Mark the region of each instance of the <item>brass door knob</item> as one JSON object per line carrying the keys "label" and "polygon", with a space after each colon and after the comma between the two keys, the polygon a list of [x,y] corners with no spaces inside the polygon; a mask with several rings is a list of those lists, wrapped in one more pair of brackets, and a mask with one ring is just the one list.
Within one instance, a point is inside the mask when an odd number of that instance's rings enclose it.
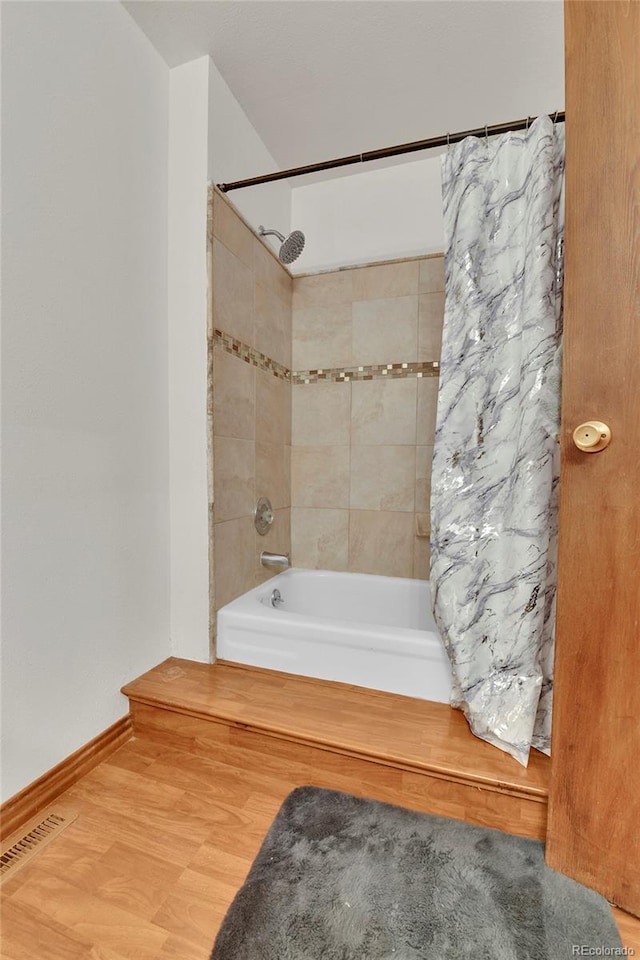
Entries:
{"label": "brass door knob", "polygon": [[573,433],[573,440],[577,448],[583,452],[588,453],[593,453],[598,452],[606,448],[609,444],[611,440],[611,429],[605,424],[598,421],[588,421],[578,426]]}

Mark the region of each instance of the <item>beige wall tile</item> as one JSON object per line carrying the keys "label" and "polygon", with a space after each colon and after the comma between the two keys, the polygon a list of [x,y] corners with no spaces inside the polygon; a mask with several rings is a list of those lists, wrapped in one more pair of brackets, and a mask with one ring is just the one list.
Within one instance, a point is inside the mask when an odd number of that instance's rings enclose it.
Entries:
{"label": "beige wall tile", "polygon": [[292,448],[292,506],[300,507],[349,508],[349,467],[350,453],[348,445],[340,446],[296,446]]}
{"label": "beige wall tile", "polygon": [[354,365],[376,364],[394,362],[414,362],[417,358],[418,299],[416,295],[393,298],[363,301],[355,301],[353,305],[352,332],[352,352]]}
{"label": "beige wall tile", "polygon": [[430,538],[430,514],[427,512],[416,512],[415,517],[415,532],[417,537],[422,538]]}
{"label": "beige wall tile", "polygon": [[353,269],[353,300],[363,300],[399,297],[409,295],[417,295],[420,266],[420,261],[402,261],[395,263],[376,265]]}
{"label": "beige wall tile", "polygon": [[293,565],[306,568],[345,571],[348,566],[348,542],[349,510],[302,508],[292,506],[291,513],[292,555]]}
{"label": "beige wall tile", "polygon": [[431,473],[433,454],[433,445],[428,445],[418,444],[416,447],[416,477],[415,500],[415,510],[424,513],[428,513],[430,509],[431,479]]}
{"label": "beige wall tile", "polygon": [[432,257],[420,261],[419,290],[420,293],[430,293],[444,290],[444,256]]}
{"label": "beige wall tile", "polygon": [[283,303],[285,304],[285,310],[282,316],[283,330],[286,349],[286,354],[287,360],[285,364],[290,370],[292,366],[292,280]]}
{"label": "beige wall tile", "polygon": [[214,470],[214,521],[218,522],[233,519],[252,514],[254,507],[255,469],[255,443],[249,440],[221,437],[215,437],[214,442],[213,464]]}
{"label": "beige wall tile", "polygon": [[276,568],[263,567],[259,559],[261,551],[291,555],[291,508],[282,509],[274,510],[274,521],[266,535],[262,536],[256,533],[255,573],[254,580],[256,586],[283,571]]}
{"label": "beige wall tile", "polygon": [[418,343],[418,361],[431,361],[440,359],[441,351],[444,309],[444,291],[419,295]]}
{"label": "beige wall tile", "polygon": [[348,302],[330,305],[294,309],[292,317],[292,362],[294,370],[303,370],[347,366],[351,365],[351,306]]}
{"label": "beige wall tile", "polygon": [[413,379],[392,379],[352,382],[351,441],[353,445],[384,445],[415,444],[417,380]]}
{"label": "beige wall tile", "polygon": [[216,610],[242,594],[253,588],[255,579],[256,551],[255,529],[252,516],[214,524],[214,565]]}
{"label": "beige wall tile", "polygon": [[291,310],[273,289],[260,282],[255,282],[254,319],[254,347],[266,355],[289,368],[291,367],[291,322],[290,318]]}
{"label": "beige wall tile", "polygon": [[[217,608],[243,594],[270,572],[259,566],[257,541],[273,552],[290,552],[290,485],[291,385],[220,350],[214,351],[214,438],[213,461],[215,501],[213,511],[214,590]],[[222,202],[216,223],[214,210],[214,325],[290,368],[292,279],[262,245]],[[256,486],[272,500],[276,521],[266,537],[258,538],[253,522]]]}
{"label": "beige wall tile", "polygon": [[255,435],[255,368],[237,357],[215,347],[214,353],[213,419],[214,435],[249,439],[253,439]]}
{"label": "beige wall tile", "polygon": [[411,577],[413,573],[413,557],[414,517],[412,513],[377,511],[350,510],[349,556],[349,571],[403,577]]}
{"label": "beige wall tile", "polygon": [[255,501],[260,497],[268,497],[274,509],[285,508],[291,506],[291,449],[290,445],[265,443],[258,441],[256,445],[256,470]]}
{"label": "beige wall tile", "polygon": [[306,385],[301,383],[292,387],[292,442],[294,446],[303,445],[312,446],[349,444],[351,399],[351,383],[320,383]]}
{"label": "beige wall tile", "polygon": [[430,543],[429,539],[415,536],[414,541],[413,568],[413,577],[417,579],[430,580]]}
{"label": "beige wall tile", "polygon": [[214,326],[248,344],[253,342],[253,303],[254,297],[252,271],[224,246],[217,238],[214,242],[213,289]]}
{"label": "beige wall tile", "polygon": [[292,310],[293,304],[293,278],[283,267],[283,276],[284,278],[279,285],[279,294],[287,306]]}
{"label": "beige wall tile", "polygon": [[417,432],[416,437],[418,443],[433,444],[435,435],[437,408],[437,400],[439,377],[422,377],[417,382]]}
{"label": "beige wall tile", "polygon": [[[267,245],[257,238],[254,238],[254,273],[256,281],[264,284],[272,289],[286,303],[290,302],[293,281],[291,276],[286,269],[277,259],[277,254],[280,245],[276,237],[273,247]],[[275,256],[269,251],[273,249]]]}
{"label": "beige wall tile", "polygon": [[291,383],[275,377],[270,373],[256,368],[256,442],[290,445],[291,441]]}
{"label": "beige wall tile", "polygon": [[351,303],[353,296],[353,270],[342,270],[313,276],[294,278],[293,285],[293,309],[297,310],[317,306],[327,306],[342,303]]}
{"label": "beige wall tile", "polygon": [[415,495],[415,446],[381,446],[354,446],[351,451],[351,468],[350,505],[351,509],[413,512]]}
{"label": "beige wall tile", "polygon": [[231,253],[235,254],[249,269],[253,270],[253,256],[254,236],[239,216],[231,207],[227,201],[214,192],[213,232],[215,237],[221,241]]}

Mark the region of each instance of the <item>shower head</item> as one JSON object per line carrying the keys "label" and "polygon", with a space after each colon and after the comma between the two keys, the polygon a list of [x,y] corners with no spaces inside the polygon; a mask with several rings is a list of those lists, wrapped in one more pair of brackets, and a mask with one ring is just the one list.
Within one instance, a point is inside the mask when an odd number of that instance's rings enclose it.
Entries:
{"label": "shower head", "polygon": [[278,256],[281,262],[285,264],[290,264],[298,258],[304,249],[305,243],[305,236],[301,231],[295,230],[287,238],[278,231],[270,229],[268,230],[261,225],[259,229],[260,236],[275,235],[281,242],[281,244]]}

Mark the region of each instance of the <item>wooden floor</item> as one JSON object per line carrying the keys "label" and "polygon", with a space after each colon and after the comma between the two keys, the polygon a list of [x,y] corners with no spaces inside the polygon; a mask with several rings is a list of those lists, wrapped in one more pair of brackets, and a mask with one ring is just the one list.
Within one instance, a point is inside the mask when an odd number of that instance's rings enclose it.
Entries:
{"label": "wooden floor", "polygon": [[[223,763],[152,740],[133,739],[65,793],[57,803],[76,810],[79,818],[2,888],[2,959],[10,960],[207,960],[221,920],[243,879],[283,798],[293,787],[318,780],[312,767],[267,755],[258,763],[254,753],[227,747]],[[640,922],[623,915],[619,923],[625,943],[640,952]],[[336,776],[337,786],[359,792],[360,782]]]}

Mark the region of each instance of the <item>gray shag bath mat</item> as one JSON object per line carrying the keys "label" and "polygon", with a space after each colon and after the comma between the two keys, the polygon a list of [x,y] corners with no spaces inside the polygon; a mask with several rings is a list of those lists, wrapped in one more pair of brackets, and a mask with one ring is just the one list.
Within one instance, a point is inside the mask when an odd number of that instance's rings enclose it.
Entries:
{"label": "gray shag bath mat", "polygon": [[563,960],[579,955],[579,947],[600,948],[599,956],[621,955],[621,942],[607,902],[596,893],[544,866],[543,843],[445,818],[431,816],[329,790],[301,786],[286,798],[244,883],[228,911],[213,948],[212,960],[535,960]]}

